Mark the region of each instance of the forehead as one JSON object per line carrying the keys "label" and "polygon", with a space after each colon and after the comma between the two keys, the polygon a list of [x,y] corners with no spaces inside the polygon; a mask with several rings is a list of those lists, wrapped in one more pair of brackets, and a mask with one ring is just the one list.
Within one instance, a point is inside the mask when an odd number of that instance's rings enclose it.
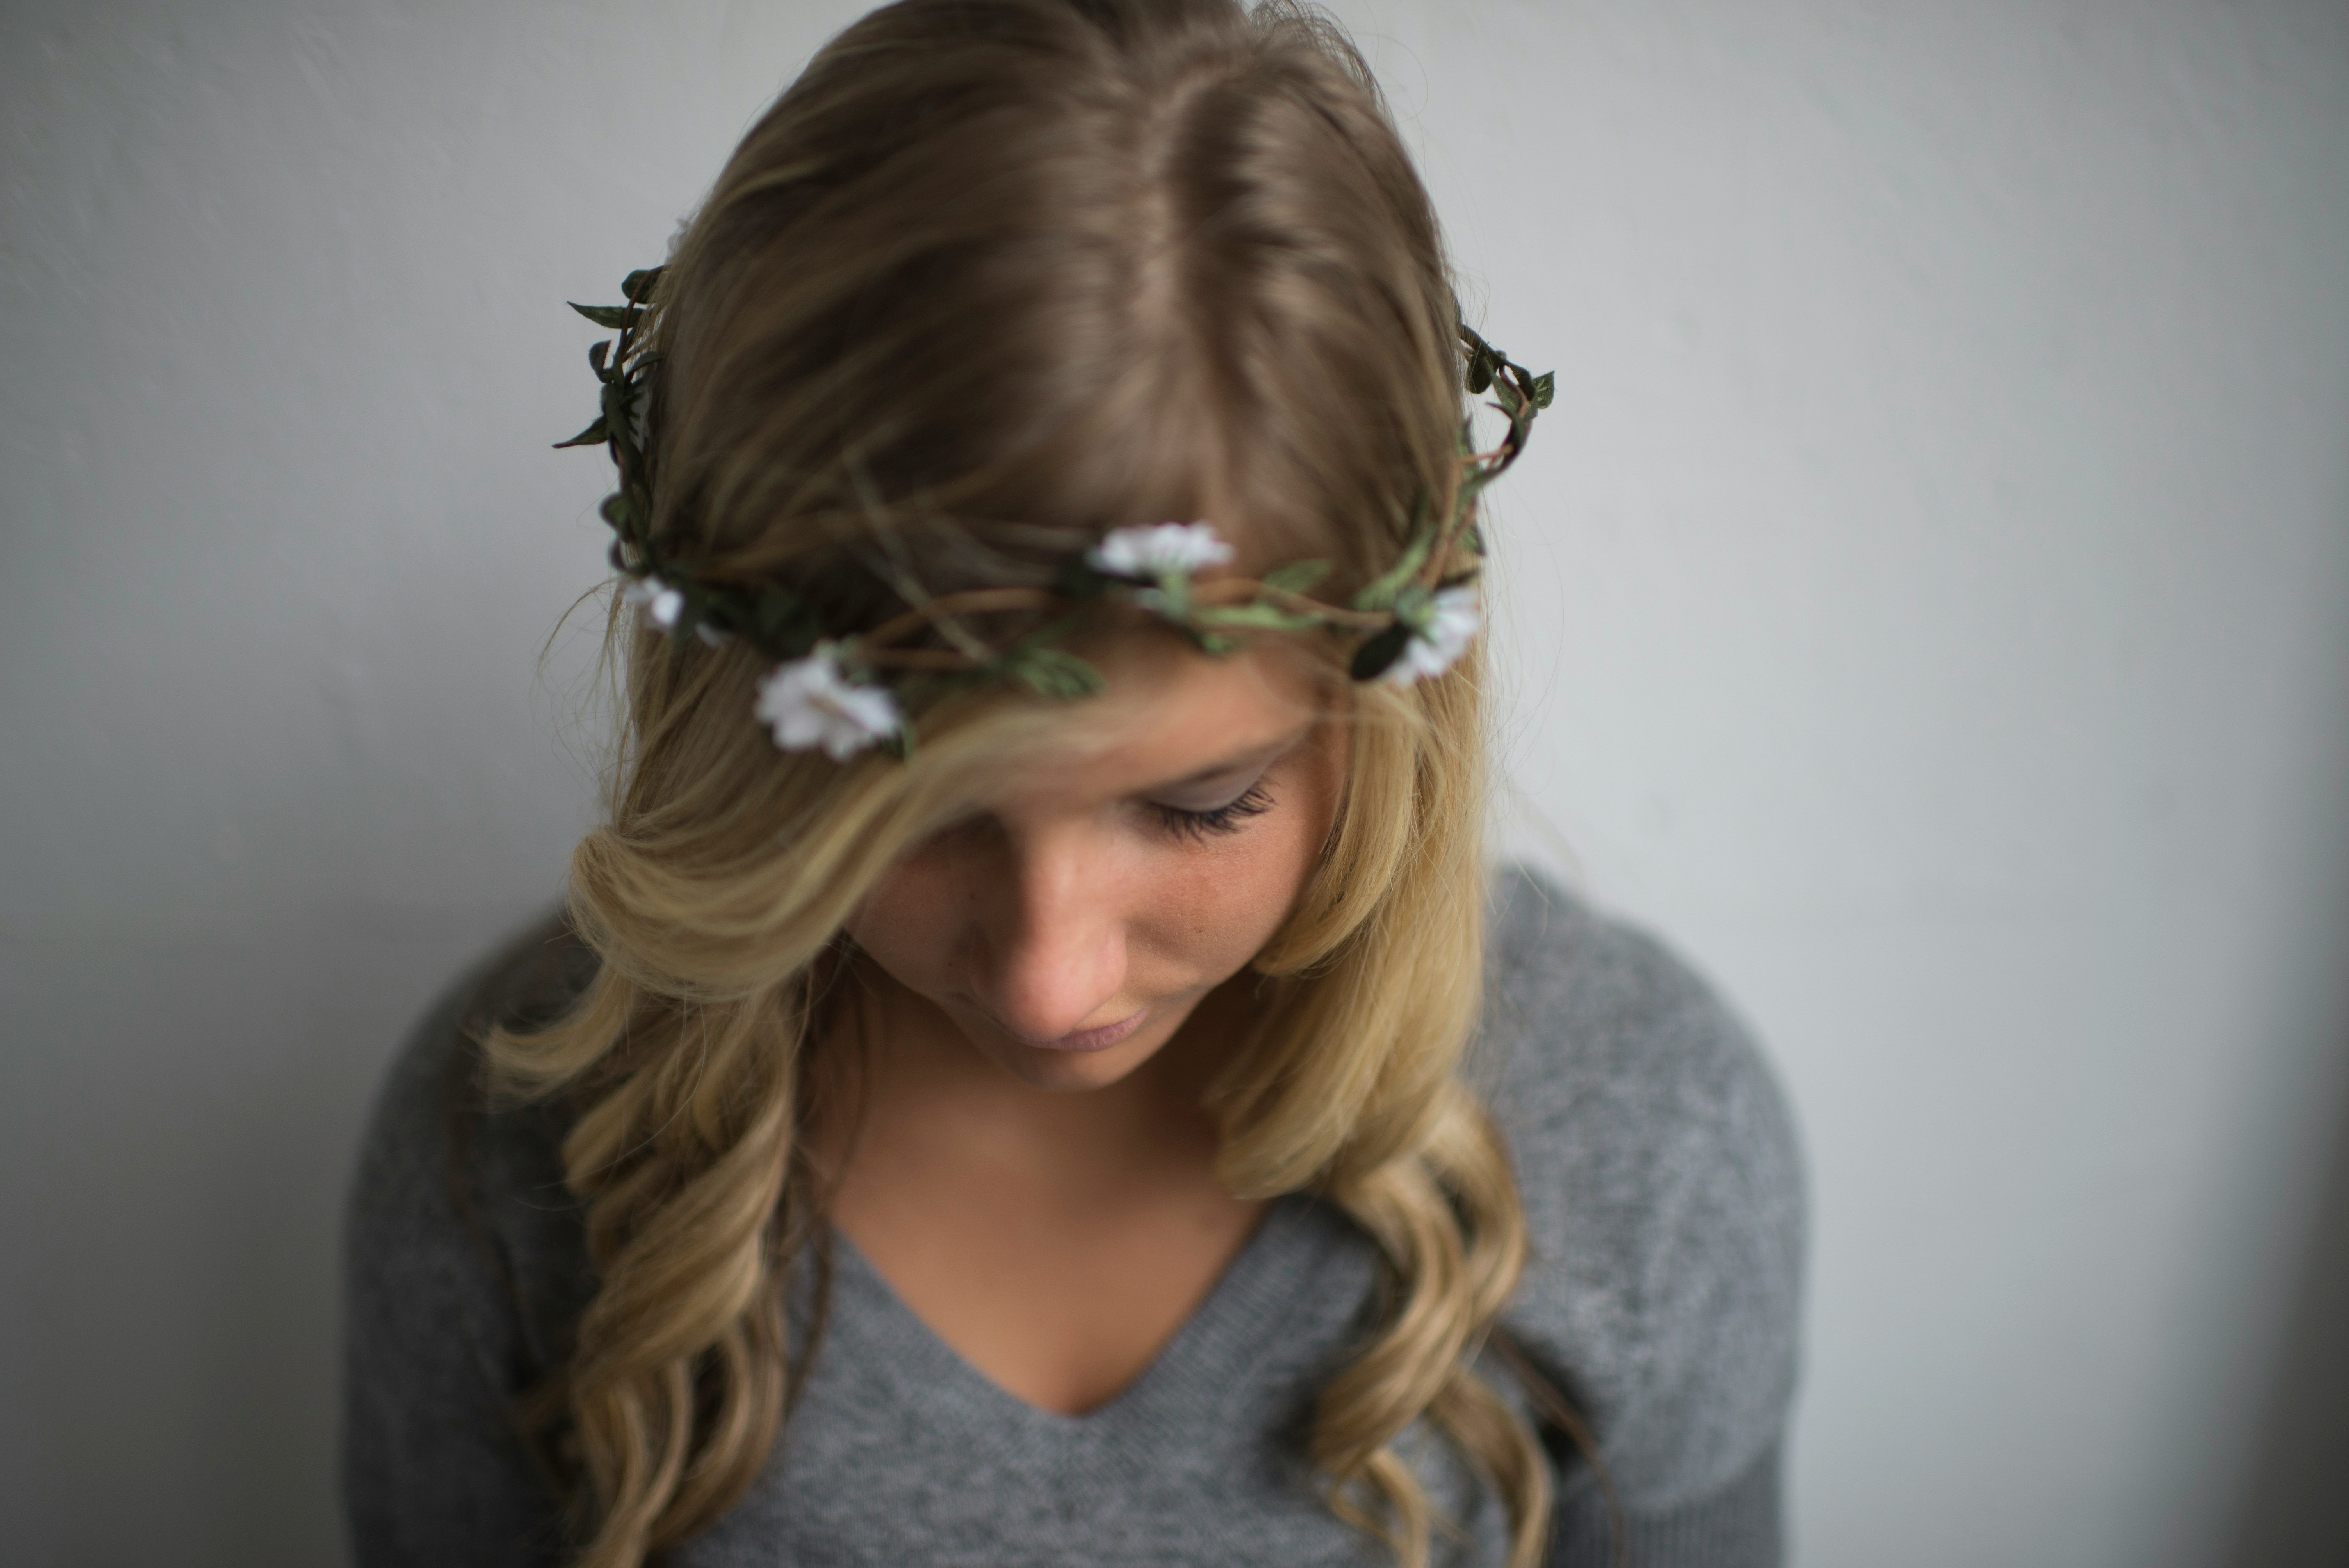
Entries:
{"label": "forehead", "polygon": [[1116,799],[1216,772],[1260,765],[1309,730],[1320,710],[1319,678],[1309,663],[1272,643],[1223,656],[1208,656],[1169,635],[1128,635],[1084,651],[1108,682],[1104,692],[1070,706],[1065,720],[1039,739],[1034,754],[988,790],[989,804],[1071,805]]}

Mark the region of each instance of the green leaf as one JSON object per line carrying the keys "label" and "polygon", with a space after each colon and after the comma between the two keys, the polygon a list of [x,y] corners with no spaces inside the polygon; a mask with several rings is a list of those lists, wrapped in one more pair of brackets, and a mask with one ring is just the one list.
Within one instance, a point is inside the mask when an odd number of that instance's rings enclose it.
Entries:
{"label": "green leaf", "polygon": [[615,330],[622,329],[629,325],[629,314],[626,306],[583,305],[575,302],[567,302],[575,312],[599,326]]}
{"label": "green leaf", "polygon": [[600,414],[591,424],[574,438],[554,444],[554,449],[574,447],[603,444],[609,437],[605,418]]}
{"label": "green leaf", "polygon": [[1159,580],[1159,586],[1141,588],[1133,591],[1131,601],[1138,609],[1164,620],[1179,624],[1188,622],[1192,616],[1191,584],[1187,575],[1171,574]]}
{"label": "green leaf", "polygon": [[1245,604],[1201,609],[1195,613],[1193,619],[1198,625],[1234,629],[1256,629],[1276,631],[1307,630],[1322,624],[1320,617],[1309,614],[1294,612],[1268,603],[1253,603]]}
{"label": "green leaf", "polygon": [[812,607],[796,594],[778,584],[761,589],[751,607],[750,636],[765,651],[782,660],[804,657],[821,637],[823,626]]}
{"label": "green leaf", "polygon": [[1099,595],[1118,581],[1094,571],[1082,553],[1069,557],[1061,568],[1057,587],[1062,596],[1078,600],[1089,599]]}
{"label": "green leaf", "polygon": [[1381,676],[1402,655],[1413,635],[1407,627],[1397,624],[1373,635],[1358,649],[1350,669],[1350,676],[1357,682],[1369,681]]}
{"label": "green leaf", "polygon": [[1058,700],[1069,700],[1094,695],[1104,687],[1104,680],[1096,668],[1086,660],[1059,648],[1029,645],[1015,649],[1003,660],[1002,674],[1041,696]]}
{"label": "green leaf", "polygon": [[1299,561],[1283,565],[1266,574],[1262,580],[1268,586],[1300,595],[1308,593],[1332,571],[1332,562],[1317,559]]}
{"label": "green leaf", "polygon": [[1491,387],[1504,359],[1486,341],[1463,323],[1458,329],[1460,338],[1469,350],[1465,371],[1465,389],[1473,395],[1484,393]]}
{"label": "green leaf", "polygon": [[648,300],[654,288],[663,274],[664,266],[631,271],[624,280],[622,287],[623,297],[633,303],[641,304]]}
{"label": "green leaf", "polygon": [[1383,611],[1392,608],[1403,586],[1412,581],[1424,564],[1433,542],[1433,531],[1422,527],[1415,534],[1412,543],[1393,567],[1354,596],[1351,607],[1364,611]]}
{"label": "green leaf", "polygon": [[1552,405],[1555,388],[1555,371],[1544,373],[1533,379],[1533,400],[1536,407],[1546,409]]}
{"label": "green leaf", "polygon": [[612,345],[612,340],[598,340],[589,350],[589,361],[599,380],[608,380],[611,373],[606,370],[605,361]]}
{"label": "green leaf", "polygon": [[1423,627],[1433,613],[1433,598],[1432,591],[1420,582],[1413,581],[1404,585],[1396,595],[1392,608],[1398,623],[1407,628],[1417,629]]}
{"label": "green leaf", "polygon": [[600,514],[607,523],[625,535],[630,534],[639,520],[637,510],[628,491],[619,490],[607,496],[599,508]]}

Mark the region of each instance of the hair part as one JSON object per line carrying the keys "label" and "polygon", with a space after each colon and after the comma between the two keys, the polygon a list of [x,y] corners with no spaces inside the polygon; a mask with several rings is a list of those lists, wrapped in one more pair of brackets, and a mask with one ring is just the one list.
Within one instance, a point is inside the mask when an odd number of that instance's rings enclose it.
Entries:
{"label": "hair part", "polygon": [[[700,572],[790,585],[849,625],[931,593],[1036,583],[1050,563],[1106,525],[1208,511],[1248,555],[1330,558],[1339,592],[1377,576],[1401,550],[1416,508],[1451,504],[1463,412],[1454,303],[1433,211],[1361,61],[1332,26],[1288,4],[1244,12],[1230,0],[905,0],[857,22],[822,50],[737,149],[663,277],[649,329],[660,363],[649,422],[656,526],[690,542]],[[566,1097],[579,1110],[563,1153],[600,1281],[568,1361],[538,1406],[574,1456],[585,1565],[631,1568],[704,1529],[749,1488],[779,1435],[796,1381],[782,1285],[821,1240],[826,1195],[806,1135],[834,1065],[818,1059],[843,923],[880,875],[1034,738],[1083,717],[1011,692],[967,690],[930,707],[910,761],[779,755],[751,718],[756,659],[647,634],[615,616],[626,650],[626,720],[605,822],[573,854],[570,915],[601,967],[571,1012],[542,1030],[493,1032],[486,1049],[506,1093]],[[1208,1093],[1225,1186],[1243,1198],[1309,1191],[1338,1205],[1376,1242],[1386,1271],[1383,1315],[1365,1346],[1321,1391],[1308,1442],[1337,1513],[1384,1539],[1405,1568],[1425,1563],[1432,1511],[1395,1439],[1423,1418],[1498,1492],[1511,1523],[1511,1568],[1532,1568],[1547,1544],[1550,1472],[1533,1431],[1470,1367],[1519,1278],[1526,1245],[1516,1189],[1497,1130],[1457,1071],[1481,999],[1486,740],[1480,647],[1439,680],[1354,688],[1348,783],[1325,851],[1286,924],[1253,964],[1264,976],[1262,1026]]]}

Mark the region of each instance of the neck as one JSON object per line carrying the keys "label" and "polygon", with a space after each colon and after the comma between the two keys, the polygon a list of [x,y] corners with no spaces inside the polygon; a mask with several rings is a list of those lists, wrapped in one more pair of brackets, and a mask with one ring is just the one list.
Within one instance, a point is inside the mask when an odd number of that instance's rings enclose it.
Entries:
{"label": "neck", "polygon": [[833,1118],[836,1181],[830,1194],[829,1219],[919,1319],[974,1367],[1019,1398],[1066,1415],[1092,1410],[1131,1384],[1193,1313],[1252,1233],[1265,1205],[1231,1197],[1215,1178],[1218,1141],[1199,1097],[1250,1016],[1245,991],[1206,997],[1173,1039],[1126,1074],[1094,1089],[1042,1090],[999,1068],[945,1016],[922,999],[879,984],[854,988],[824,1044],[864,1069],[861,1113]]}

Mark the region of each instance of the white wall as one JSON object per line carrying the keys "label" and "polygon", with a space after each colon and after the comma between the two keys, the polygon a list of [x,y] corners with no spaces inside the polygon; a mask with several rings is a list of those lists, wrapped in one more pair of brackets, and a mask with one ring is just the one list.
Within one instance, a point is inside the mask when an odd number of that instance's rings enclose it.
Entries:
{"label": "white wall", "polygon": [[[1518,839],[1611,903],[1661,924],[1723,980],[1775,1047],[1808,1132],[1816,1211],[1809,1359],[1795,1456],[1799,1560],[1821,1567],[2214,1563],[2291,1278],[2337,1070],[2349,821],[2349,18],[2331,4],[1619,0],[1520,5],[1349,3],[1417,144],[1493,335],[1559,377],[1559,404],[1502,496]],[[0,9],[0,1510],[23,1563],[313,1563],[332,1557],[333,1217],[357,1117],[395,1034],[460,955],[553,891],[591,789],[562,741],[583,641],[539,646],[600,570],[599,459],[546,448],[586,417],[585,329],[561,308],[650,259],[752,114],[853,5],[64,4]]]}

